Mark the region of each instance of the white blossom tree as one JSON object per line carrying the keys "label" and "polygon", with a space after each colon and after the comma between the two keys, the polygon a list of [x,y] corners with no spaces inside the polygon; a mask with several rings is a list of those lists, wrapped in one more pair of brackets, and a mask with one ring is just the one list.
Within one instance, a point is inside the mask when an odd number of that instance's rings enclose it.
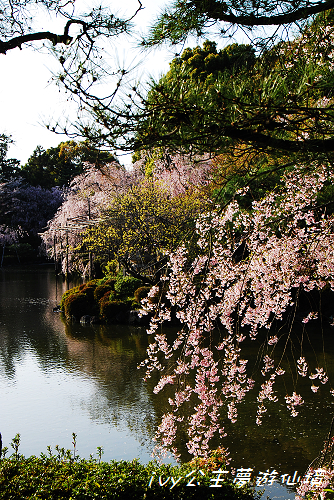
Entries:
{"label": "white blossom tree", "polygon": [[93,165],[87,166],[84,173],[74,178],[66,194],[66,198],[52,220],[50,220],[48,230],[41,235],[49,256],[61,264],[61,270],[65,275],[76,272],[82,275],[91,274],[92,262],[88,255],[83,256],[78,254],[75,250],[82,241],[82,235],[86,229],[98,223],[102,209],[107,207],[113,197],[126,191],[136,181],[136,177],[119,164],[116,162],[97,168]]}

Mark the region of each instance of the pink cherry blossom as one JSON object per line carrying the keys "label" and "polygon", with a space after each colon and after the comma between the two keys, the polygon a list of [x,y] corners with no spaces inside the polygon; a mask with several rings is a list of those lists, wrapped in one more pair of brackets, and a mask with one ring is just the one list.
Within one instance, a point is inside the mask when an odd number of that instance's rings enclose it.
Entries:
{"label": "pink cherry blossom", "polygon": [[[283,185],[260,200],[253,203],[251,211],[244,211],[235,199],[223,209],[216,207],[198,217],[196,225],[198,247],[197,256],[193,260],[182,245],[168,255],[169,265],[163,278],[169,300],[161,304],[159,308],[151,308],[154,314],[149,331],[154,337],[148,349],[145,365],[148,377],[156,369],[165,382],[168,375],[172,377],[175,396],[170,398],[175,436],[179,429],[188,434],[188,451],[197,456],[207,454],[211,439],[222,432],[224,418],[237,419],[237,406],[251,390],[258,404],[255,419],[259,425],[265,417],[267,402],[274,403],[280,400],[274,388],[278,376],[288,376],[281,367],[281,358],[276,347],[289,341],[287,334],[276,335],[272,330],[274,325],[284,318],[287,310],[296,307],[299,291],[321,290],[328,284],[334,291],[334,249],[333,216],[316,211],[317,196],[326,181],[332,178],[334,172],[331,166],[313,164],[306,167],[300,166],[283,176]],[[265,379],[255,382],[247,373],[247,356],[246,339],[262,339],[268,330],[266,348],[262,355],[261,375]],[[311,366],[301,353],[296,364],[296,371],[302,378],[311,372],[310,379],[326,384],[328,379],[324,368]],[[165,320],[167,311],[176,316],[180,323],[179,333],[170,344],[167,336],[162,337],[159,327]],[[286,406],[293,418],[298,415],[297,408],[303,404],[302,398],[295,389],[292,394],[285,397]],[[247,256],[237,260],[234,255],[240,245],[247,246]],[[184,415],[183,406],[190,400],[195,402],[192,411]],[[309,320],[316,318],[317,311],[312,311],[302,323],[305,329]],[[166,443],[161,427],[156,438]],[[219,327],[220,339],[216,341],[215,332]],[[311,383],[311,391],[316,386]]]}

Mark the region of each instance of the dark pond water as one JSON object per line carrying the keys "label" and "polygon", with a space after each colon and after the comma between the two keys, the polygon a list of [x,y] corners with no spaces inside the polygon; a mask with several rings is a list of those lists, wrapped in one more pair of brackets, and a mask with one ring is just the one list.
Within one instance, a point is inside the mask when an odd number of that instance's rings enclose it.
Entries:
{"label": "dark pond water", "polygon": [[58,283],[51,268],[41,267],[36,269],[5,269],[0,272],[0,429],[6,447],[17,432],[21,435],[21,453],[28,455],[46,452],[47,445],[71,448],[72,432],[77,433],[78,451],[81,457],[96,453],[96,446],[104,446],[104,460],[140,458],[144,463],[150,460],[152,434],[156,419],[156,410],[149,390],[142,381],[136,367],[145,355],[145,332],[139,329],[116,326],[108,329],[100,326],[86,328],[79,325],[65,325],[58,314],[53,312],[67,286],[58,277]]}
{"label": "dark pond water", "polygon": [[[53,309],[59,302],[62,294],[67,288],[65,283],[55,277],[52,268],[41,266],[37,268],[9,268],[0,270],[0,428],[5,446],[10,447],[11,439],[19,432],[21,436],[20,452],[27,456],[46,452],[47,446],[71,448],[72,432],[77,433],[78,453],[83,457],[96,456],[96,448],[101,445],[104,450],[103,460],[139,458],[144,464],[150,460],[154,430],[165,408],[162,396],[152,395],[152,385],[144,384],[137,366],[144,359],[147,343],[145,330],[133,327],[97,325],[86,327],[77,324],[67,325]],[[261,427],[254,425],[254,405],[246,402],[240,409],[240,418],[235,425],[225,425],[229,435],[220,443],[229,448],[233,467],[253,468],[255,472],[275,469],[281,474],[303,473],[309,464],[318,454],[329,431],[333,414],[333,401],[324,387],[315,396],[307,387],[304,395],[305,402],[298,417],[292,419],[284,408],[278,404],[272,406]],[[334,380],[334,333],[328,332],[326,340],[326,360],[329,374]],[[290,492],[277,486],[272,496],[288,498]],[[322,343],[318,342],[319,353],[313,353],[321,360]],[[258,348],[253,344],[254,354]],[[287,391],[283,385],[281,391]]]}

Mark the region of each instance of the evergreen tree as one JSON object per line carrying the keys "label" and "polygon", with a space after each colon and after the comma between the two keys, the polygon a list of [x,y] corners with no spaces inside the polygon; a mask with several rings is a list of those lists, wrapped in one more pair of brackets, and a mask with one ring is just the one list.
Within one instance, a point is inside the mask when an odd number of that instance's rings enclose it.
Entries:
{"label": "evergreen tree", "polygon": [[83,172],[85,162],[89,162],[95,164],[98,168],[115,160],[110,153],[104,151],[100,151],[92,147],[86,142],[77,143],[74,141],[61,142],[57,147],[44,150],[41,146],[37,146],[33,154],[22,168],[22,175],[31,185],[35,186],[39,185],[46,188],[50,188],[54,186],[59,186],[68,185],[74,177]]}
{"label": "evergreen tree", "polygon": [[20,162],[17,160],[12,158],[8,159],[7,157],[9,145],[14,142],[13,141],[10,136],[5,135],[7,134],[0,134],[0,182],[6,181],[13,177],[17,176],[20,172],[19,167]]}

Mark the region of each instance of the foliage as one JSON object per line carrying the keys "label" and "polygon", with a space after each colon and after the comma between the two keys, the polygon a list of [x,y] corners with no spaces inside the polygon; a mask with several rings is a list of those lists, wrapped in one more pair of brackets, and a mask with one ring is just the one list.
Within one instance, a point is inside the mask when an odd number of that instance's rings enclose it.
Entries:
{"label": "foliage", "polygon": [[[317,196],[326,180],[332,177],[332,166],[313,164],[306,166],[300,166],[284,176],[282,185],[259,201],[253,201],[252,210],[243,210],[235,199],[222,210],[218,206],[197,219],[198,244],[196,259],[192,258],[183,245],[169,255],[169,267],[163,278],[168,287],[167,297],[172,307],[167,302],[161,303],[160,314],[152,319],[148,333],[155,334],[155,340],[148,349],[148,358],[143,364],[146,368],[146,378],[156,369],[161,376],[153,392],[159,392],[168,384],[175,385],[175,395],[169,398],[171,411],[163,417],[156,436],[165,447],[171,448],[180,426],[186,424],[188,439],[187,446],[190,453],[196,456],[206,456],[213,436],[224,434],[223,422],[226,417],[235,423],[238,414],[237,407],[251,390],[256,391],[257,412],[254,418],[260,426],[267,410],[267,403],[279,401],[273,385],[283,376],[286,386],[289,375],[284,368],[286,352],[291,350],[296,361],[293,391],[285,395],[285,404],[292,417],[296,417],[303,400],[297,389],[297,381],[304,377],[310,377],[310,391],[317,392],[320,386],[328,383],[326,368],[318,365],[312,366],[303,355],[304,330],[293,329],[299,297],[303,292],[322,291],[327,287],[334,292],[333,217],[317,205]],[[248,342],[256,339],[263,345],[259,358],[263,383],[258,387],[247,373],[247,356]],[[176,316],[182,324],[177,337],[172,344],[157,327],[171,317],[171,307],[176,309]],[[322,314],[321,309],[315,306],[300,311],[302,327]],[[148,300],[158,289],[154,286],[146,299],[146,311],[157,310]],[[182,412],[185,406],[190,413],[187,418]],[[216,328],[220,332],[219,341],[215,340]],[[332,306],[326,313],[328,318],[332,315]]]}
{"label": "foliage", "polygon": [[[200,464],[201,474],[199,470],[199,465],[192,462],[178,466],[166,465],[158,465],[155,461],[145,465],[140,464],[137,459],[130,461],[121,461],[101,462],[102,448],[97,448],[98,460],[92,457],[88,460],[80,458],[76,453],[76,435],[73,434],[74,450],[66,450],[56,445],[55,454],[48,446],[48,455],[42,453],[40,457],[33,456],[26,458],[18,453],[19,443],[19,434],[14,438],[12,443],[15,453],[9,458],[2,458],[0,462],[0,487],[3,500],[26,500],[34,498],[51,499],[120,499],[145,499],[152,500],[158,497],[164,500],[188,499],[193,500],[225,499],[236,500],[249,500],[259,497],[251,488],[240,488],[236,486],[229,480],[224,481],[220,488],[210,489],[210,471],[226,466],[226,458],[219,453],[213,454],[209,460]],[[192,488],[187,487],[190,476],[200,480],[200,484]],[[167,480],[169,484],[165,486],[159,485],[159,476],[161,485]],[[170,478],[174,478],[174,485],[172,488]]]}
{"label": "foliage", "polygon": [[116,161],[115,158],[109,151],[98,149],[92,145],[87,141],[76,142],[71,140],[65,142],[61,142],[58,147],[59,147],[59,157],[77,163],[87,163],[95,165],[97,168],[102,167],[106,165]]}
{"label": "foliage", "polygon": [[187,47],[179,57],[174,58],[170,64],[170,69],[165,76],[160,79],[159,84],[162,85],[169,80],[173,80],[182,71],[193,81],[200,81],[204,83],[207,79],[216,80],[220,74],[227,70],[234,74],[243,69],[252,67],[255,62],[255,49],[249,45],[245,45],[234,43],[221,50],[217,51],[217,46],[215,42],[207,40],[203,43],[203,47],[198,46],[192,49]]}
{"label": "foliage", "polygon": [[[258,152],[244,145],[240,145],[230,149],[228,154],[219,155],[212,160],[214,167],[214,181],[212,185],[212,199],[217,203],[224,207],[233,199],[237,199],[238,203],[244,208],[251,209],[253,201],[259,201],[272,191],[282,185],[282,174],[294,170],[295,164],[288,155],[280,155],[279,159],[266,152]],[[326,198],[326,202],[330,201],[329,192]],[[238,196],[238,192],[242,192],[242,196]]]}
{"label": "foliage", "polygon": [[117,274],[119,270],[119,266],[117,260],[115,259],[113,259],[108,261],[104,268],[104,273],[106,277],[115,277]]}
{"label": "foliage", "polygon": [[99,150],[89,145],[88,141],[82,142],[69,141],[65,142],[61,142],[57,147],[51,148],[45,151],[41,146],[37,146],[33,154],[28,160],[26,164],[21,167],[21,174],[28,183],[34,186],[41,186],[45,188],[68,185],[72,181],[74,177],[82,173],[85,168],[85,163],[93,164],[97,167],[105,165],[114,161],[113,157],[110,153]]}
{"label": "foliage", "polygon": [[91,263],[88,251],[82,244],[82,234],[85,229],[98,223],[102,209],[118,194],[126,191],[135,179],[122,166],[115,162],[98,168],[91,166],[82,174],[74,178],[66,194],[66,199],[49,224],[48,230],[43,233],[42,238],[48,255],[61,263],[62,273],[67,274],[76,272],[81,275],[92,274]]}
{"label": "foliage", "polygon": [[13,177],[18,176],[20,171],[19,166],[20,162],[15,159],[8,159],[7,156],[9,145],[13,143],[12,137],[5,134],[0,134],[0,182],[8,181]]}
{"label": "foliage", "polygon": [[165,251],[173,248],[193,228],[195,216],[203,209],[206,200],[200,194],[190,190],[184,194],[173,197],[164,183],[147,180],[139,185],[131,188],[124,194],[110,200],[109,208],[105,209],[100,223],[86,233],[83,243],[103,262],[104,256],[116,258],[129,274],[147,283],[155,282],[165,262],[164,257]]}
{"label": "foliage", "polygon": [[132,276],[118,276],[115,283],[114,288],[115,292],[116,292],[121,296],[129,296],[133,295],[136,289],[142,284],[140,279],[136,278]]}

